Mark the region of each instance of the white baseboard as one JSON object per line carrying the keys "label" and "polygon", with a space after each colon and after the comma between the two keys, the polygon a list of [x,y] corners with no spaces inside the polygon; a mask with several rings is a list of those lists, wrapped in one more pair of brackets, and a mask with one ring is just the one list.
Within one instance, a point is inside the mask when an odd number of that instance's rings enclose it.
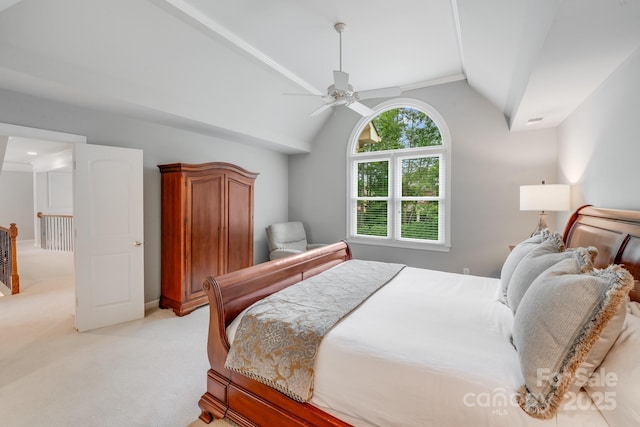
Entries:
{"label": "white baseboard", "polygon": [[40,246],[36,244],[35,240],[31,239],[29,240],[16,240],[16,243],[18,247],[38,247]]}
{"label": "white baseboard", "polygon": [[146,302],[144,306],[145,311],[148,310],[156,308],[160,307],[159,306],[159,299],[154,300],[149,302]]}

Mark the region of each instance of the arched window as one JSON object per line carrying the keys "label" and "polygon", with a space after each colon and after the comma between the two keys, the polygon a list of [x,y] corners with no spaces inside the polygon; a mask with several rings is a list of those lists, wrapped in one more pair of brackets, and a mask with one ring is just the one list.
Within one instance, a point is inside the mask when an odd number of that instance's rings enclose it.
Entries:
{"label": "arched window", "polygon": [[450,161],[450,136],[444,120],[431,106],[414,99],[398,99],[378,105],[374,118],[362,118],[352,134],[348,150],[348,239],[353,242],[446,251],[450,246],[449,227],[450,195],[449,175]]}

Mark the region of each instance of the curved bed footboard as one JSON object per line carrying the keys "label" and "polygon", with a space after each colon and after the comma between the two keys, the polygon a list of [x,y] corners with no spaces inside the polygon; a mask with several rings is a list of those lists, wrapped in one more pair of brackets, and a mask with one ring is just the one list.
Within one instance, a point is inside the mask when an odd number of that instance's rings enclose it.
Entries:
{"label": "curved bed footboard", "polygon": [[208,424],[214,418],[221,418],[225,416],[241,426],[251,426],[256,424],[286,426],[301,426],[305,425],[326,426],[347,426],[349,425],[307,403],[300,403],[271,388],[249,378],[228,370],[224,366],[230,348],[225,329],[239,313],[255,302],[271,294],[319,273],[352,258],[350,249],[346,242],[339,242],[292,256],[260,264],[216,277],[209,277],[204,281],[203,287],[209,299],[210,315],[208,343],[208,355],[211,368],[207,374],[207,391],[200,399],[199,406],[202,411],[200,418]]}

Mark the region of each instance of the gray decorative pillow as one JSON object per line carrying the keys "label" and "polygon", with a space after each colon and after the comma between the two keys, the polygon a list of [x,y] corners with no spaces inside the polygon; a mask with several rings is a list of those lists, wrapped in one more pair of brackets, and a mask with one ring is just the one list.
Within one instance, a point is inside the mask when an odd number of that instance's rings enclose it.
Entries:
{"label": "gray decorative pillow", "polygon": [[603,330],[598,340],[590,352],[587,358],[582,364],[578,370],[573,384],[571,387],[572,391],[576,392],[589,381],[593,373],[602,363],[618,338],[624,326],[627,313],[627,308],[628,296],[623,303],[609,321],[607,325]]}
{"label": "gray decorative pillow", "polygon": [[[610,266],[604,270],[597,269],[585,274],[562,274],[572,260],[564,260],[540,275],[531,285],[522,299],[514,318],[513,341],[517,349],[525,384],[518,390],[517,401],[524,411],[535,418],[548,419],[555,415],[564,396],[574,381],[578,370],[587,360],[592,350],[609,324],[616,325],[610,322],[626,301],[634,282],[631,273],[619,266]],[[607,331],[608,340],[619,335],[622,325],[616,330]]]}
{"label": "gray decorative pillow", "polygon": [[529,252],[521,261],[516,268],[512,276],[507,292],[507,304],[515,315],[519,304],[527,290],[536,278],[542,273],[562,260],[569,259],[574,262],[564,264],[565,270],[561,273],[566,274],[578,274],[587,272],[593,270],[595,261],[598,251],[595,247],[569,249],[563,252],[564,244],[552,238],[543,242]]}
{"label": "gray decorative pillow", "polygon": [[533,249],[543,242],[549,239],[553,239],[562,243],[562,237],[557,233],[551,233],[548,229],[544,229],[541,234],[532,237],[520,243],[513,248],[509,254],[502,267],[500,276],[501,282],[501,287],[500,302],[507,303],[507,291],[512,276],[516,268],[522,259]]}

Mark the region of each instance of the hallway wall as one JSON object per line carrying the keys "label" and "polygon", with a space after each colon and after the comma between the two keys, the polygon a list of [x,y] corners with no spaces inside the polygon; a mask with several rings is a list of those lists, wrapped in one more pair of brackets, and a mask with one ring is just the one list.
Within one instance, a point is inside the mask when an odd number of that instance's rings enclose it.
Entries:
{"label": "hallway wall", "polygon": [[18,228],[18,235],[17,240],[34,240],[33,193],[33,172],[27,172],[5,171],[0,172],[0,194],[2,198],[0,202],[0,226],[8,227],[11,222],[15,223]]}

